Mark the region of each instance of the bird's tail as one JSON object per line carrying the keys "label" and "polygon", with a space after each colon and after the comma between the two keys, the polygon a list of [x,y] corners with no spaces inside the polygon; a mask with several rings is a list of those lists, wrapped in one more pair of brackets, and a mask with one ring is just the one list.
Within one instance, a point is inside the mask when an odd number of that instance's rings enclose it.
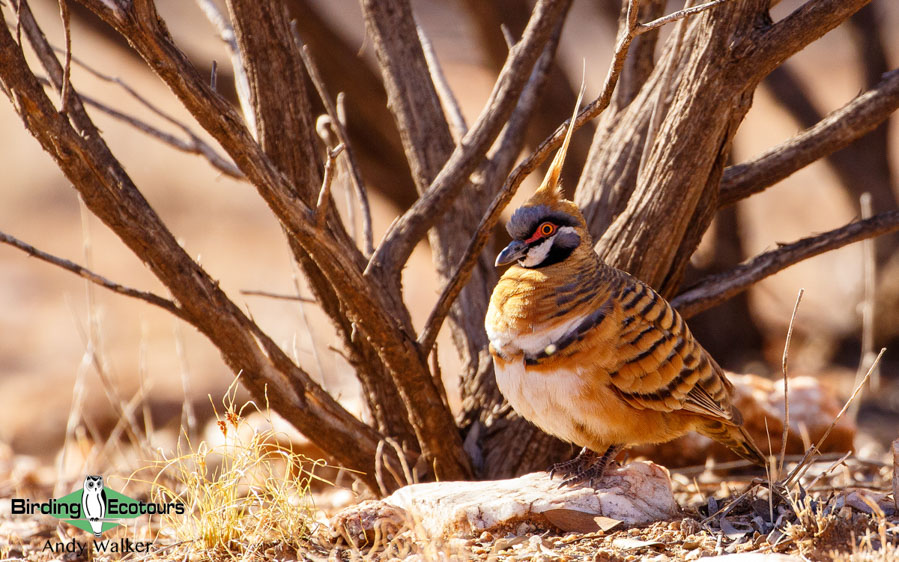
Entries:
{"label": "bird's tail", "polygon": [[727,447],[742,458],[760,466],[767,466],[766,456],[759,450],[746,430],[742,425],[733,425],[718,421],[709,420],[706,424],[698,429],[699,433],[716,441]]}

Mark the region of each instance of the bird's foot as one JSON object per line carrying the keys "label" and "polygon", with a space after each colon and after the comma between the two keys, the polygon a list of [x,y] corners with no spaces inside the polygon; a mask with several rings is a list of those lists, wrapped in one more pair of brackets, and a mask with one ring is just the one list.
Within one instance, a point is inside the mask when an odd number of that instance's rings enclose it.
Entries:
{"label": "bird's foot", "polygon": [[594,452],[584,447],[577,456],[570,460],[554,464],[549,471],[550,479],[558,474],[564,478],[581,473],[585,467],[594,463],[598,457]]}
{"label": "bird's foot", "polygon": [[597,462],[589,466],[584,467],[564,480],[559,487],[570,486],[575,486],[586,482],[591,487],[595,487],[595,485],[601,481],[607,467],[607,463]]}
{"label": "bird's foot", "polygon": [[622,448],[621,446],[610,446],[601,457],[585,447],[579,455],[570,461],[555,465],[550,472],[551,477],[557,472],[566,477],[558,487],[578,485],[587,481],[592,488],[601,481],[607,467],[614,462],[614,458]]}

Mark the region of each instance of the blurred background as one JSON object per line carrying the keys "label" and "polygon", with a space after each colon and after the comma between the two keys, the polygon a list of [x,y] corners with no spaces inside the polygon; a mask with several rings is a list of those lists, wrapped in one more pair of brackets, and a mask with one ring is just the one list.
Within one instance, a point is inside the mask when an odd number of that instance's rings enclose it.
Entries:
{"label": "blurred background", "polygon": [[[0,244],[0,442],[13,452],[50,461],[62,445],[71,411],[82,412],[91,436],[106,436],[117,421],[99,372],[109,379],[125,402],[140,394],[161,446],[176,438],[186,396],[201,427],[234,379],[214,347],[193,329],[164,312],[88,284],[72,274]],[[201,158],[174,150],[95,109],[88,110],[143,193],[184,246],[285,350],[355,413],[364,416],[352,375],[326,318],[313,305],[242,294],[244,290],[309,295],[291,262],[281,229],[251,186],[223,175]],[[801,263],[758,284],[747,295],[690,321],[700,341],[730,370],[780,376],[780,360],[791,311],[800,286],[806,290],[796,325],[791,356],[791,373],[813,375],[827,381],[842,397],[849,394],[862,351],[861,305],[865,296],[863,246],[856,244]],[[694,259],[690,280],[725,269],[778,244],[838,227],[859,217],[859,195],[870,190],[876,212],[896,208],[899,131],[890,125],[826,161],[817,162],[775,186],[720,214]],[[899,65],[899,3],[876,0],[863,12],[792,59],[757,91],[751,111],[736,137],[733,162],[745,161],[780,143],[852,99],[885,70]],[[63,175],[27,132],[5,98],[0,103],[0,230],[50,253],[76,262],[123,285],[165,294],[164,288],[109,230],[83,210]],[[352,139],[368,183],[376,242],[394,218],[414,200],[414,192],[390,118],[357,2],[350,0],[290,0],[289,4],[333,94],[344,90]],[[480,113],[505,53],[499,22],[516,31],[526,18],[525,1],[413,0],[413,5],[469,123]],[[598,93],[611,56],[618,9],[614,0],[576,1],[568,17],[559,53],[560,70],[528,137],[532,147],[569,115],[583,60],[587,62],[587,97]],[[899,372],[899,255],[895,237],[883,237],[875,245],[874,347],[892,345],[881,367],[880,392],[867,394],[859,419],[873,443],[894,439],[899,400],[894,378]],[[73,55],[104,75],[120,78],[164,112],[206,138],[171,93],[108,27],[72,2]],[[216,60],[218,89],[236,103],[227,48],[195,2],[157,0],[157,5],[175,39],[201,72],[210,73]],[[72,83],[79,92],[177,135],[183,132],[112,84],[76,65],[72,71]],[[405,290],[416,325],[420,327],[440,292],[428,250],[419,246],[405,272]],[[53,0],[31,0],[32,10],[54,44],[64,44],[58,6]],[[453,404],[457,404],[458,358],[446,332],[438,342],[443,375]],[[567,185],[573,188],[591,136],[582,129],[567,170]],[[778,20],[802,2],[784,0],[771,13]],[[334,195],[342,202],[346,178],[337,178]],[[523,186],[518,201],[534,189],[533,180]],[[79,379],[84,392],[73,392]]]}

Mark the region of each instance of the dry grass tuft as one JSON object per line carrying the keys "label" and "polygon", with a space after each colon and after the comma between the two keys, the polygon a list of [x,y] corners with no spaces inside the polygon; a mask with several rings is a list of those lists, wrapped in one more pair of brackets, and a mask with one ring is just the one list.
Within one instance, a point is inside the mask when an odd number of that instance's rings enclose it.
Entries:
{"label": "dry grass tuft", "polygon": [[314,509],[310,488],[315,469],[324,465],[324,461],[315,461],[296,453],[281,443],[288,441],[272,430],[259,431],[246,423],[243,411],[250,406],[268,417],[271,413],[260,411],[252,401],[236,409],[234,398],[236,380],[223,399],[224,411],[221,415],[213,405],[224,442],[213,447],[202,441],[195,447],[185,435],[176,458],[158,460],[149,469],[157,473],[152,483],[154,502],[184,502],[186,511],[183,515],[173,513],[163,517],[158,545],[167,539],[173,542],[157,551],[161,557],[180,559],[268,559],[272,557],[298,556],[315,530]]}

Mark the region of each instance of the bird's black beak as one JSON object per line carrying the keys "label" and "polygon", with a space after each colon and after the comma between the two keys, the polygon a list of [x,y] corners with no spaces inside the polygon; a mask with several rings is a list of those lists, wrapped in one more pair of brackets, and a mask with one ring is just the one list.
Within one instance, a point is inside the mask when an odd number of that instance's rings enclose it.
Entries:
{"label": "bird's black beak", "polygon": [[498,255],[495,262],[495,266],[498,267],[509,264],[523,257],[527,252],[528,246],[525,242],[518,240],[513,240],[510,244],[503,249]]}

